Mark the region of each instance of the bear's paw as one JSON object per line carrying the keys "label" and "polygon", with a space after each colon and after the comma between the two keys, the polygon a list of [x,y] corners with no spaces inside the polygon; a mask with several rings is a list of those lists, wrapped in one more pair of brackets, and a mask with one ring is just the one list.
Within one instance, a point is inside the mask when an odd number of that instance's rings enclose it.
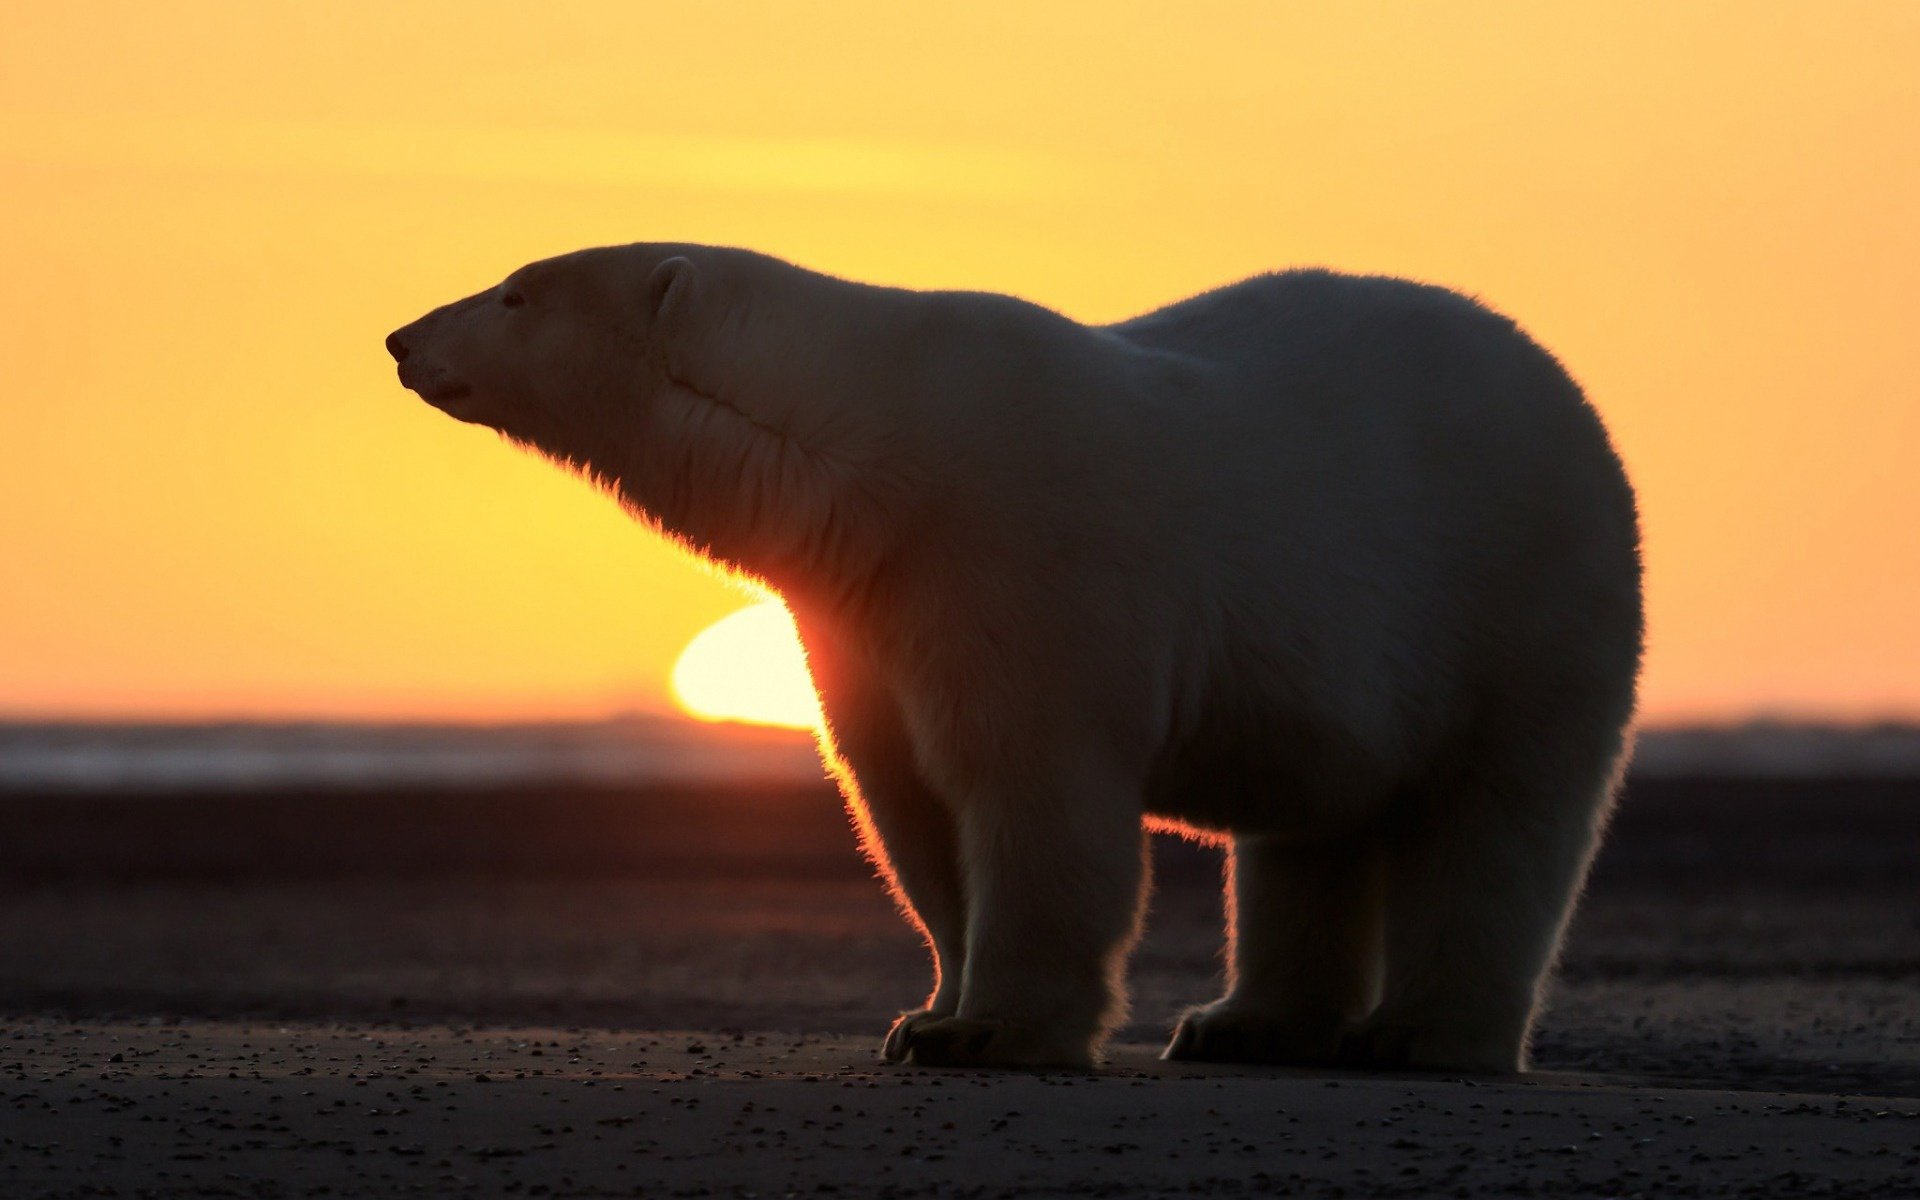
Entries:
{"label": "bear's paw", "polygon": [[950,1017],[950,1012],[942,1013],[929,1008],[902,1012],[887,1034],[881,1053],[881,1060],[886,1063],[899,1063],[907,1058],[914,1031],[930,1023]]}
{"label": "bear's paw", "polygon": [[1397,1022],[1375,1018],[1345,1037],[1340,1054],[1340,1065],[1366,1070],[1439,1071],[1478,1075],[1504,1075],[1525,1071],[1524,1025],[1517,1022]]}
{"label": "bear's paw", "polygon": [[1301,1020],[1284,1018],[1219,1002],[1186,1011],[1162,1057],[1166,1060],[1313,1067],[1332,1066],[1338,1061],[1343,1042],[1342,1024],[1336,1019]]}
{"label": "bear's paw", "polygon": [[903,1016],[888,1039],[888,1050],[894,1049],[897,1035],[899,1057],[888,1061],[909,1061],[918,1066],[945,1067],[996,1067],[1084,1069],[1091,1066],[1092,1051],[1085,1041],[1046,1036],[1003,1020],[913,1013]]}

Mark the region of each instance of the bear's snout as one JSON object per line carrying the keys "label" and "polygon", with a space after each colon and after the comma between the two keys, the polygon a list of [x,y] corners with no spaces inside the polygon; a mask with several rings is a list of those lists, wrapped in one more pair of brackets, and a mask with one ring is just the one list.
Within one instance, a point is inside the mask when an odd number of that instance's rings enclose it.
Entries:
{"label": "bear's snout", "polygon": [[412,357],[415,346],[420,343],[419,328],[424,321],[417,321],[392,332],[385,339],[385,348],[397,363],[400,383],[432,404],[443,407],[446,402],[462,399],[471,393],[471,387],[432,362]]}
{"label": "bear's snout", "polygon": [[446,403],[462,399],[470,395],[472,391],[470,385],[439,370],[427,370],[403,362],[398,370],[401,384],[437,407],[444,407]]}

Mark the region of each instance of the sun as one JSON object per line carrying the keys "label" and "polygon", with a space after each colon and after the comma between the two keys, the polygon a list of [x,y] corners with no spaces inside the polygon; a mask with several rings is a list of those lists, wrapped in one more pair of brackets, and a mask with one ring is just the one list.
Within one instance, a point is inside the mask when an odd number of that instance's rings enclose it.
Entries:
{"label": "sun", "polygon": [[796,728],[817,728],[823,720],[793,619],[787,609],[777,601],[768,601],[734,612],[698,633],[680,654],[671,673],[672,690],[681,707],[703,720],[729,720]]}

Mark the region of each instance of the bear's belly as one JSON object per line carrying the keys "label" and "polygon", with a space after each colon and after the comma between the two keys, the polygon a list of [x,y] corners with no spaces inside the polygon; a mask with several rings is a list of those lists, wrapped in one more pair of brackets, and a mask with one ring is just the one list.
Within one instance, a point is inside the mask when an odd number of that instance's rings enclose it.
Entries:
{"label": "bear's belly", "polygon": [[1212,834],[1279,836],[1306,840],[1347,835],[1372,821],[1391,794],[1390,773],[1384,764],[1338,733],[1299,720],[1278,720],[1210,725],[1165,753],[1149,777],[1145,802],[1149,815]]}

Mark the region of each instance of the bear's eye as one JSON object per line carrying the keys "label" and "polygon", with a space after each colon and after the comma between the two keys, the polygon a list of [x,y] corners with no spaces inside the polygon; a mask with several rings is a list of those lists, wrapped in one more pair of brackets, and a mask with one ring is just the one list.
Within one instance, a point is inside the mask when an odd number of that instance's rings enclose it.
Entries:
{"label": "bear's eye", "polygon": [[507,308],[518,308],[525,304],[525,297],[519,291],[507,291],[501,295],[501,304]]}

